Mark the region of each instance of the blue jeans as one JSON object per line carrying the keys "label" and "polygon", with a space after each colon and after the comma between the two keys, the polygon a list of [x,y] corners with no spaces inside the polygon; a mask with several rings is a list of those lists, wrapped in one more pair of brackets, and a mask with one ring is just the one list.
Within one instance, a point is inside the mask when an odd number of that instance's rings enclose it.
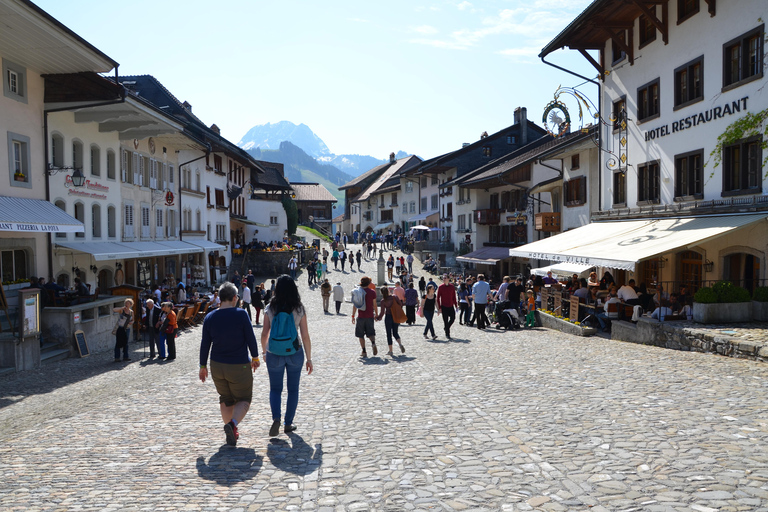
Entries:
{"label": "blue jeans", "polygon": [[280,356],[269,353],[265,355],[270,384],[269,397],[273,420],[279,420],[281,415],[281,398],[283,387],[283,375],[287,373],[287,399],[284,425],[292,425],[298,403],[300,376],[304,361],[304,353],[302,349],[289,356]]}
{"label": "blue jeans", "polygon": [[435,333],[434,329],[433,322],[434,311],[423,311],[423,315],[427,322],[424,331],[425,337],[430,330],[432,337],[435,337]]}
{"label": "blue jeans", "polygon": [[464,321],[465,324],[470,324],[470,323],[472,319],[473,305],[473,301],[470,299],[468,299],[466,311]]}
{"label": "blue jeans", "polygon": [[293,280],[297,279],[296,278],[296,269],[289,269],[290,275]]}

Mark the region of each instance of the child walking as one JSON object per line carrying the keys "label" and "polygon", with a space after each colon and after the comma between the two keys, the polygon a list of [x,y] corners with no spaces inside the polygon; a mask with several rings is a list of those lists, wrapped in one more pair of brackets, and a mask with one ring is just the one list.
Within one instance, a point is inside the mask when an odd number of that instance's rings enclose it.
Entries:
{"label": "child walking", "polygon": [[526,328],[531,328],[535,327],[535,313],[536,307],[534,294],[533,290],[528,290],[527,293],[528,300],[527,301],[527,307],[528,311],[526,317],[525,324]]}

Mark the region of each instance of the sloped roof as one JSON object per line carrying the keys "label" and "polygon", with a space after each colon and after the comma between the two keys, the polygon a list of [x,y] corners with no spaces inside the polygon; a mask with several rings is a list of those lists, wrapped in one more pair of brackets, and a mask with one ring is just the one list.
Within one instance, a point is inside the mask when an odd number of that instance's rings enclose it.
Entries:
{"label": "sloped roof", "polygon": [[[509,131],[518,124],[513,124],[478,140],[454,151],[433,159],[420,166],[419,173],[434,167],[438,167],[454,158],[465,154],[485,145],[490,141],[506,136]],[[526,129],[532,128],[543,135],[547,133],[545,129],[526,119]]]}
{"label": "sloped roof", "polygon": [[379,174],[385,171],[389,166],[394,165],[390,162],[386,163],[373,168],[343,185],[339,187],[339,190],[344,190],[356,186],[365,182],[366,180],[375,178]]}
{"label": "sloped roof", "polygon": [[146,99],[155,106],[182,121],[187,123],[187,128],[197,132],[198,137],[204,137],[206,141],[219,147],[221,151],[225,151],[233,158],[239,159],[244,163],[259,170],[263,170],[251,155],[210,128],[200,119],[192,113],[191,108],[186,108],[161,82],[151,75],[128,75],[118,77],[119,82],[124,86],[129,94]]}
{"label": "sloped roof", "polygon": [[335,196],[332,195],[330,191],[321,184],[317,183],[290,183],[290,187],[294,192],[296,197],[293,199],[296,201],[303,201],[338,202]]}
{"label": "sloped roof", "polygon": [[421,163],[421,159],[413,154],[407,157],[399,160],[392,164],[370,185],[358,196],[351,202],[361,202],[367,200],[371,195],[376,193],[381,188],[387,185],[387,182],[391,179],[396,180],[399,184],[399,174],[406,171],[410,168],[416,166]]}
{"label": "sloped roof", "polygon": [[342,222],[345,220],[345,214],[341,214],[333,218],[332,221],[333,222],[335,223]]}
{"label": "sloped roof", "polygon": [[500,184],[504,183],[502,178],[504,173],[534,160],[543,158],[548,153],[591,137],[595,135],[598,127],[592,126],[585,131],[579,130],[558,138],[547,136],[540,138],[517,151],[493,161],[467,175],[456,180],[452,185],[469,185],[494,180],[498,180]]}
{"label": "sloped roof", "polygon": [[284,168],[283,164],[258,160],[257,161],[264,171],[263,173],[252,173],[251,178],[251,182],[254,189],[271,190],[290,190],[291,186],[284,176]]}

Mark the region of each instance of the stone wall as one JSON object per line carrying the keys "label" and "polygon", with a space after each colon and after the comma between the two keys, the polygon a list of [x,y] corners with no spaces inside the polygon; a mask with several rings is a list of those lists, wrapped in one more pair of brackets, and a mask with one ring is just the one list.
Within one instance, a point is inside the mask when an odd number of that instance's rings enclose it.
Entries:
{"label": "stone wall", "polygon": [[642,318],[635,324],[625,321],[612,321],[611,339],[677,350],[711,353],[740,358],[745,358],[762,361],[768,361],[768,346],[758,342],[715,334],[710,331],[700,330],[683,322],[666,322],[662,323],[657,320],[648,318]]}

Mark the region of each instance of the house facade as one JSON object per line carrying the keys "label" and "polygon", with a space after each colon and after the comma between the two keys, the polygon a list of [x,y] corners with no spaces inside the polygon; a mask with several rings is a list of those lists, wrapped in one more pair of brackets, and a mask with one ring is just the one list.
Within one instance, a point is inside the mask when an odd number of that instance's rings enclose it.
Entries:
{"label": "house facade", "polygon": [[[729,136],[721,146],[717,138],[748,113],[759,113],[768,106],[764,91],[765,3],[758,0],[726,3],[709,0],[675,1],[652,4],[597,0],[541,51],[542,57],[566,46],[585,53],[600,77],[601,151],[596,179],[597,208],[591,212],[595,244],[569,247],[564,239],[559,248],[533,247],[531,252],[562,258],[576,258],[614,269],[622,282],[632,276],[638,283],[669,282],[673,289],[685,283],[695,289],[710,281],[726,279],[751,289],[765,280],[768,204],[765,181],[765,142],[756,131],[740,139]],[[597,250],[600,227],[604,236],[610,232],[613,241],[602,245],[602,252]],[[592,29],[597,22],[609,28],[599,31]]]}

